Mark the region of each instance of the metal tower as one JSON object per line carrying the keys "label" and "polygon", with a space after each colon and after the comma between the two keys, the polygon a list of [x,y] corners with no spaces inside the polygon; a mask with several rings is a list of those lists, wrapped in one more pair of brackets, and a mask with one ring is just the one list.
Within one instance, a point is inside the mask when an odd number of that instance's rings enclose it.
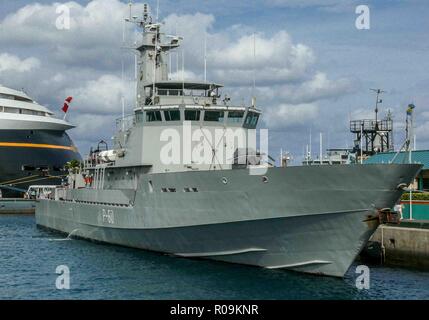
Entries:
{"label": "metal tower", "polygon": [[394,148],[393,143],[393,120],[390,112],[389,111],[385,119],[379,120],[379,106],[382,102],[380,95],[386,91],[379,89],[370,89],[376,93],[375,115],[375,119],[370,119],[354,120],[350,121],[350,131],[355,134],[354,147],[354,151],[358,153],[362,157],[366,157],[379,152],[386,152],[393,151]]}

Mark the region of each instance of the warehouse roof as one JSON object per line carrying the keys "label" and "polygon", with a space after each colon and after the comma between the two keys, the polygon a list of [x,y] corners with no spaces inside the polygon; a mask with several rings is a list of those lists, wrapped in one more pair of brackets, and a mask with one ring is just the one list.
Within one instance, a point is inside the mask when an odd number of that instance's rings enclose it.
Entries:
{"label": "warehouse roof", "polygon": [[[368,164],[385,163],[389,163],[393,159],[397,152],[387,152],[383,153],[379,153],[374,155],[367,159],[364,163]],[[419,163],[424,165],[423,170],[429,169],[429,150],[417,150],[412,152],[412,163]],[[393,163],[408,163],[409,156],[409,152],[400,152]]]}

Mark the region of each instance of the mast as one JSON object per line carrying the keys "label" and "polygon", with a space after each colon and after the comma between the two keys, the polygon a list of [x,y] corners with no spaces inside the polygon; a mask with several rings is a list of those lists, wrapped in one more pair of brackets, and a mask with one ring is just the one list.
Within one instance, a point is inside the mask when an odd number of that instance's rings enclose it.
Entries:
{"label": "mast", "polygon": [[252,88],[252,101],[251,103],[254,108],[256,107],[256,98],[255,94],[256,88],[256,35],[257,34],[253,33],[253,56],[252,75],[253,79]]}
{"label": "mast", "polygon": [[377,127],[378,115],[379,110],[378,108],[378,104],[381,103],[382,103],[382,99],[379,99],[380,95],[385,92],[381,89],[370,89],[375,92],[376,92],[376,96],[375,113],[375,122]]}
{"label": "mast", "polygon": [[204,81],[206,84],[207,80],[207,34],[205,31],[204,38]]}
{"label": "mast", "polygon": [[142,40],[134,48],[137,52],[137,107],[142,107],[145,105],[156,104],[156,83],[162,81],[169,81],[168,74],[169,69],[168,64],[169,59],[168,55],[170,51],[180,46],[181,37],[176,37],[167,36],[160,32],[161,24],[157,21],[153,23],[148,4],[144,4],[143,14],[141,18],[133,17],[129,22],[134,23],[140,30]]}

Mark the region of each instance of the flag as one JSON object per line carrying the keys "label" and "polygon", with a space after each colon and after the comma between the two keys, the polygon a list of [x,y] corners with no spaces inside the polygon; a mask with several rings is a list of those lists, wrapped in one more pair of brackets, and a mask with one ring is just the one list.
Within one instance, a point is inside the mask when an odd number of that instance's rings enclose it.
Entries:
{"label": "flag", "polygon": [[62,111],[65,113],[67,113],[68,109],[69,109],[69,105],[71,102],[73,98],[71,97],[67,97],[64,102],[64,104],[62,108]]}

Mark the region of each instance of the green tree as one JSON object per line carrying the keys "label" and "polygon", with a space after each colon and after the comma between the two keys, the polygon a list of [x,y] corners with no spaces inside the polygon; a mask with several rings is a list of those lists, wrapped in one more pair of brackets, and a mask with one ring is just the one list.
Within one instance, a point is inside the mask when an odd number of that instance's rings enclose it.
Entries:
{"label": "green tree", "polygon": [[78,173],[81,167],[81,164],[79,160],[73,159],[65,164],[65,169],[67,169],[70,173],[74,174]]}

